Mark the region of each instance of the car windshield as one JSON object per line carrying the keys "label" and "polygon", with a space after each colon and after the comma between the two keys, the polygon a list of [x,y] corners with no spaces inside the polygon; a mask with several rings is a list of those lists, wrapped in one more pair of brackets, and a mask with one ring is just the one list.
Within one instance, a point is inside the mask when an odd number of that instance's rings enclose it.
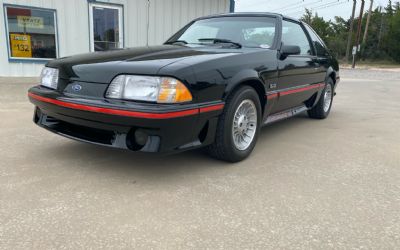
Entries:
{"label": "car windshield", "polygon": [[276,31],[276,19],[272,17],[220,17],[214,18],[204,19],[196,21],[184,30],[179,32],[170,39],[167,43],[179,43],[187,45],[195,44],[199,45],[218,44],[225,43],[234,47],[270,48],[274,42]]}

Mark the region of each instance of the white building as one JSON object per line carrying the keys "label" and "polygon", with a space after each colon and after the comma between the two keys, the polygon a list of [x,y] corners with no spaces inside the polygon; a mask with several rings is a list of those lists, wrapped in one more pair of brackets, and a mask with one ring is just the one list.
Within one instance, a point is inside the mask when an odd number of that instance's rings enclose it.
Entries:
{"label": "white building", "polygon": [[0,11],[0,76],[38,76],[43,65],[49,60],[76,54],[113,48],[133,47],[137,46],[161,44],[175,32],[196,17],[212,14],[233,11],[234,5],[234,0],[103,0],[99,1],[93,0],[0,0],[2,7]]}

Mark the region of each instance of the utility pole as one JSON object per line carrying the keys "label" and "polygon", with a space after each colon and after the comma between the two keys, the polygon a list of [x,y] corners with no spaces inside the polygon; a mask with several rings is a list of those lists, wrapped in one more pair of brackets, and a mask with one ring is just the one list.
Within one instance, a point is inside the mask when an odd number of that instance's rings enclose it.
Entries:
{"label": "utility pole", "polygon": [[[361,36],[362,22],[363,12],[364,10],[365,0],[362,0],[360,12],[358,23],[357,37],[356,41],[357,51],[359,51],[360,47],[360,40]],[[352,68],[355,68],[356,59],[356,55],[354,55],[353,59]]]}
{"label": "utility pole", "polygon": [[363,38],[363,42],[361,43],[365,44],[366,42],[368,31],[371,15],[373,4],[373,0],[371,0],[370,3],[369,11],[368,14],[367,18],[366,25]]}
{"label": "utility pole", "polygon": [[351,19],[350,28],[348,38],[346,52],[346,60],[348,63],[349,59],[349,56],[351,47],[353,32],[354,20],[356,5],[356,0],[353,0],[353,5]]}
{"label": "utility pole", "polygon": [[382,36],[383,24],[384,20],[382,12],[382,7],[380,7],[379,12],[380,10],[381,21],[379,34],[378,39],[378,49],[380,49],[380,47]]}

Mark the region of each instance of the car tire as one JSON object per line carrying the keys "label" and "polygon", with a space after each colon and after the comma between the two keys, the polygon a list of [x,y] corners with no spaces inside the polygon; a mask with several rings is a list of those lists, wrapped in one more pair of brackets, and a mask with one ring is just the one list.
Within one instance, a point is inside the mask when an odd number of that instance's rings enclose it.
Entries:
{"label": "car tire", "polygon": [[[249,156],[254,148],[259,134],[262,117],[261,106],[258,94],[251,86],[242,86],[237,89],[231,94],[227,98],[223,112],[219,119],[216,131],[215,139],[214,143],[205,148],[208,154],[217,159],[229,162],[237,162],[242,160]],[[248,138],[247,142],[244,138]]]}
{"label": "car tire", "polygon": [[321,94],[319,101],[317,103],[312,109],[308,110],[308,114],[310,118],[319,119],[323,119],[327,118],[330,112],[332,106],[334,93],[334,86],[333,79],[329,78],[326,83],[324,89]]}

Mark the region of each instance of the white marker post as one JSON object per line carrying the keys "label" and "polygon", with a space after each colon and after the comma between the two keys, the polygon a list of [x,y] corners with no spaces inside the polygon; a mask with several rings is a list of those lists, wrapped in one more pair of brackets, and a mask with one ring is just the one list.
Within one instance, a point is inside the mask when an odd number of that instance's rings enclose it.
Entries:
{"label": "white marker post", "polygon": [[357,46],[353,46],[352,53],[353,59],[352,68],[355,68],[355,58],[357,51]]}

